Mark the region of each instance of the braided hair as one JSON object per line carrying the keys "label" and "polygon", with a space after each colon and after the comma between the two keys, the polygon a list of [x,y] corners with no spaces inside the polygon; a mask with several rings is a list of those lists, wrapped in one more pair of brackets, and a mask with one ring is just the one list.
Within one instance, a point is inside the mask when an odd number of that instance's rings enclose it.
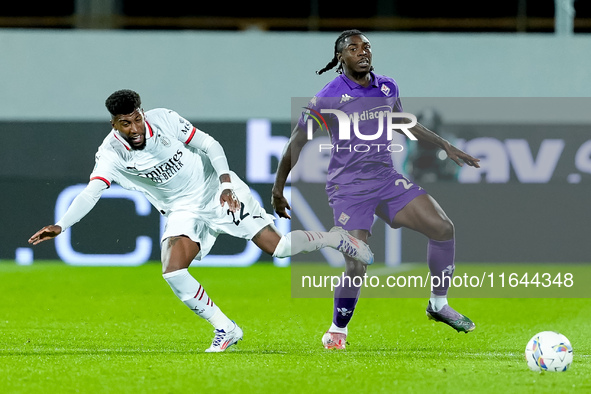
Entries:
{"label": "braided hair", "polygon": [[[344,48],[344,43],[346,39],[352,36],[360,35],[365,36],[362,32],[356,29],[352,29],[350,30],[346,30],[341,33],[335,42],[333,59],[323,68],[320,70],[316,71],[316,74],[319,75],[333,68],[339,64],[335,72],[342,74],[343,70],[342,64],[339,63],[337,56],[338,53],[341,53]],[[370,69],[373,70],[373,67]]]}

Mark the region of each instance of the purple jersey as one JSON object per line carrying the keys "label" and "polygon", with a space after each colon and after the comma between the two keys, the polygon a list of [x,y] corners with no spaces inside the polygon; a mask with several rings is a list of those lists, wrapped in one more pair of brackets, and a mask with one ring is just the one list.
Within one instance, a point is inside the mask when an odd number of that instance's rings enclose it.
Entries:
{"label": "purple jersey", "polygon": [[[345,75],[341,74],[329,83],[310,101],[308,109],[300,118],[299,125],[306,131],[310,122],[315,128],[328,129],[332,144],[327,180],[327,192],[335,185],[358,184],[360,192],[364,190],[371,190],[386,177],[397,174],[393,167],[391,142],[386,131],[387,113],[403,111],[400,103],[398,86],[392,78],[371,72],[372,81],[368,87],[364,87],[348,79]],[[349,118],[348,133],[343,128],[344,123],[340,122],[337,114],[322,112],[322,110],[339,110]]]}

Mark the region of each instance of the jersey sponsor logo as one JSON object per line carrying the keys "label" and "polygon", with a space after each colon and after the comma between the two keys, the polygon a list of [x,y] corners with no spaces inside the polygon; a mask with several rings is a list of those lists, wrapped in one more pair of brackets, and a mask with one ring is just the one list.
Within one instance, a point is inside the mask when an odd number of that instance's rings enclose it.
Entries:
{"label": "jersey sponsor logo", "polygon": [[171,179],[183,166],[181,159],[183,155],[182,150],[177,150],[177,152],[167,161],[159,165],[152,168],[146,172],[138,174],[141,177],[147,178],[155,183],[162,183],[167,181]]}
{"label": "jersey sponsor logo", "polygon": [[193,127],[191,123],[185,119],[181,117],[179,117],[179,123],[183,125],[182,128],[181,132],[186,135],[193,129]]}
{"label": "jersey sponsor logo", "polygon": [[341,97],[340,103],[345,103],[353,99],[353,97],[345,93]]}
{"label": "jersey sponsor logo", "polygon": [[350,122],[356,122],[370,120],[378,119],[382,119],[388,116],[392,111],[390,107],[386,105],[382,106],[379,106],[366,110],[359,112],[354,112],[349,115]]}

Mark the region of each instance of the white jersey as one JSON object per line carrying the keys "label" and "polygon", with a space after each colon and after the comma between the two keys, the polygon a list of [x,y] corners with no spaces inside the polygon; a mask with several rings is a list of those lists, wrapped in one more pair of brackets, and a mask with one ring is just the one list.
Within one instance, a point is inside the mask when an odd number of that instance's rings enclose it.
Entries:
{"label": "white jersey", "polygon": [[213,199],[218,190],[220,184],[217,172],[206,152],[206,141],[212,140],[209,135],[197,129],[189,122],[172,110],[160,108],[145,112],[146,134],[146,147],[142,150],[133,150],[114,128],[100,146],[96,155],[96,164],[90,179],[100,179],[110,186],[113,181],[126,189],[140,191],[162,214],[167,215],[172,211],[190,209],[194,211],[202,209]]}
{"label": "white jersey", "polygon": [[[209,135],[197,129],[174,111],[163,109],[154,109],[145,113],[146,144],[143,150],[134,150],[116,130],[112,130],[98,149],[95,166],[89,184],[74,200],[62,218],[56,223],[63,231],[79,221],[93,208],[105,189],[115,182],[127,189],[142,192],[147,198],[167,218],[162,240],[183,234],[201,245],[197,260],[208,254],[218,235],[225,234],[250,240],[265,227],[273,223],[274,217],[266,213],[251,193],[247,185],[235,174],[229,170],[227,160],[221,145]],[[240,200],[240,210],[234,213],[220,203],[221,186],[219,176],[223,174],[229,174],[235,195]]]}

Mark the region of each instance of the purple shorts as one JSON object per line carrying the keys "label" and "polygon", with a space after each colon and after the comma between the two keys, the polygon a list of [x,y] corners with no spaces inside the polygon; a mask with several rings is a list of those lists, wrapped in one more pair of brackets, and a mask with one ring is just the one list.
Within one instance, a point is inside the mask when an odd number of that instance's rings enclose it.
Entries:
{"label": "purple shorts", "polygon": [[355,230],[366,230],[370,232],[376,215],[392,227],[396,214],[415,198],[426,193],[421,187],[411,182],[403,176],[397,173],[377,182],[372,180],[357,184],[334,185],[327,187],[329,204],[333,210],[334,224],[343,228],[348,231]]}

